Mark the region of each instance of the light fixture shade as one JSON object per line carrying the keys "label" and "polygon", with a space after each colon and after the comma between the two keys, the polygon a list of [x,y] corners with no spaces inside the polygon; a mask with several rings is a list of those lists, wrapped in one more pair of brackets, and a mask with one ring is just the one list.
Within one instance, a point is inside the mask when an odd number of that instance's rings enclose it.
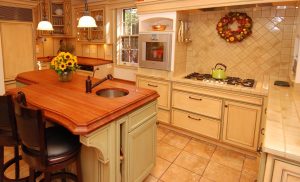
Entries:
{"label": "light fixture shade", "polygon": [[95,19],[93,17],[86,15],[82,16],[79,20],[78,25],[77,27],[80,28],[84,28],[97,27]]}
{"label": "light fixture shade", "polygon": [[52,25],[49,21],[43,20],[41,21],[40,21],[37,27],[37,30],[41,30],[52,31],[54,30]]}

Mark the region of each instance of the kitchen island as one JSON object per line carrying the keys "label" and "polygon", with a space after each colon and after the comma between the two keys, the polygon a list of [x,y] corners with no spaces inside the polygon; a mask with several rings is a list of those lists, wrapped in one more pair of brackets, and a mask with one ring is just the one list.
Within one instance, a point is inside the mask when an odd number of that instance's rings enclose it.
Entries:
{"label": "kitchen island", "polygon": [[[139,88],[119,81],[111,80],[106,81],[94,88],[91,94],[85,93],[85,82],[86,78],[75,73],[71,82],[62,82],[58,81],[58,77],[53,70],[39,70],[19,74],[16,79],[19,84],[24,86],[7,91],[15,95],[19,91],[23,91],[29,104],[40,108],[44,111],[45,117],[65,127],[75,134],[80,135],[80,140],[83,145],[82,150],[82,166],[84,182],[102,182],[126,181],[130,182],[135,181],[142,181],[149,173],[155,162],[156,140],[156,100],[159,96],[155,91]],[[102,89],[112,89],[110,88],[125,89],[128,93],[128,95],[116,98],[109,98],[97,96],[95,92]],[[98,79],[92,79],[94,83]]]}

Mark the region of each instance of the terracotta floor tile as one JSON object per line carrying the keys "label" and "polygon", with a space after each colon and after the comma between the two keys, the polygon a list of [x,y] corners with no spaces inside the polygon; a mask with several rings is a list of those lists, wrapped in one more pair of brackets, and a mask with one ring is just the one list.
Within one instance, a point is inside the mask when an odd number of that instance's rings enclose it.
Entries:
{"label": "terracotta floor tile", "polygon": [[243,164],[245,157],[246,156],[242,154],[237,152],[220,147],[217,147],[217,148],[213,155],[211,159],[211,161],[215,161],[216,162],[240,171],[242,170]]}
{"label": "terracotta floor tile", "polygon": [[218,182],[238,182],[240,178],[240,171],[230,168],[212,161],[211,160],[203,175],[205,178]]}
{"label": "terracotta floor tile", "polygon": [[250,158],[246,157],[244,163],[243,168],[242,170],[248,174],[253,175],[251,176],[256,176],[258,175],[259,167],[259,158]]}
{"label": "terracotta floor tile", "polygon": [[257,180],[257,176],[253,176],[245,173],[242,173],[241,176],[240,182],[255,182]]}
{"label": "terracotta floor tile", "polygon": [[159,141],[164,137],[171,131],[167,129],[162,127],[157,127],[157,140]]}
{"label": "terracotta floor tile", "polygon": [[215,145],[209,144],[208,143],[193,139],[187,144],[187,146],[183,149],[188,152],[199,156],[208,159],[210,159],[214,152],[216,147]]}
{"label": "terracotta floor tile", "polygon": [[174,164],[172,164],[163,175],[161,178],[162,181],[167,182],[198,182],[200,178],[200,176],[194,173]]}
{"label": "terracotta floor tile", "polygon": [[197,174],[202,175],[209,162],[209,160],[204,158],[202,158],[196,155],[188,153],[188,152],[183,151],[177,158],[174,163],[179,166],[189,170]]}
{"label": "terracotta floor tile", "polygon": [[180,154],[181,150],[175,147],[162,142],[158,142],[160,143],[157,143],[157,156],[158,156],[169,161],[169,162],[173,162],[179,154]]}
{"label": "terracotta floor tile", "polygon": [[178,148],[181,149],[183,149],[190,140],[190,137],[183,135],[180,134],[172,131],[171,131],[160,141],[162,141],[168,144]]}
{"label": "terracotta floor tile", "polygon": [[158,180],[158,179],[154,177],[151,175],[150,175],[142,182],[157,182]]}
{"label": "terracotta floor tile", "polygon": [[166,171],[171,164],[171,163],[166,160],[163,159],[159,157],[157,157],[156,160],[156,164],[154,168],[152,169],[151,174],[153,177],[160,178],[162,174]]}
{"label": "terracotta floor tile", "polygon": [[204,177],[201,177],[200,181],[198,182],[215,182]]}

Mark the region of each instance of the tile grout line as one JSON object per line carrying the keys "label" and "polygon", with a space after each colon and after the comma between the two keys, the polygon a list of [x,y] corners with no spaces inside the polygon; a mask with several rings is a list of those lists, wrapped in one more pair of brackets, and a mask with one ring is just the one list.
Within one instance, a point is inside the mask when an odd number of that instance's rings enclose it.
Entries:
{"label": "tile grout line", "polygon": [[246,156],[245,157],[243,161],[242,169],[241,169],[239,181],[241,181],[242,176],[242,172],[245,164]]}

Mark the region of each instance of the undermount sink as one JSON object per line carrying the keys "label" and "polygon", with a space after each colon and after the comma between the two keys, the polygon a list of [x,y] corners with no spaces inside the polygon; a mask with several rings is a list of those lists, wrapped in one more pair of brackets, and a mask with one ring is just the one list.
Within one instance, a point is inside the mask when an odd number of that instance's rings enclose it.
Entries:
{"label": "undermount sink", "polygon": [[96,95],[103,97],[112,98],[121,97],[125,96],[129,94],[128,90],[123,89],[119,88],[106,88],[108,89],[103,89],[96,91]]}

